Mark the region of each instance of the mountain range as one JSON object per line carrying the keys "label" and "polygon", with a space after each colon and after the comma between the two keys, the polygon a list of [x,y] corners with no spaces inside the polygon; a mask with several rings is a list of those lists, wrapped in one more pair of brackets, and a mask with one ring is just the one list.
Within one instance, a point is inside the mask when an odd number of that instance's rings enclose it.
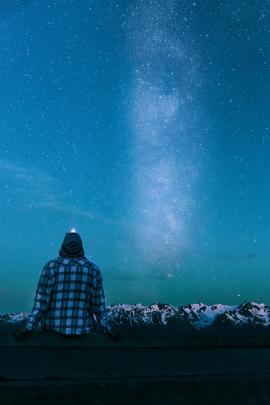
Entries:
{"label": "mountain range", "polygon": [[[108,317],[110,325],[121,332],[144,333],[161,333],[169,334],[173,333],[188,334],[248,334],[266,334],[270,333],[270,308],[263,303],[245,302],[237,306],[218,304],[210,306],[201,303],[182,306],[176,306],[156,302],[148,306],[144,306],[140,304],[125,304],[111,305],[107,306]],[[21,322],[29,314],[25,312],[19,313],[12,313],[0,315],[0,323],[13,323]]]}

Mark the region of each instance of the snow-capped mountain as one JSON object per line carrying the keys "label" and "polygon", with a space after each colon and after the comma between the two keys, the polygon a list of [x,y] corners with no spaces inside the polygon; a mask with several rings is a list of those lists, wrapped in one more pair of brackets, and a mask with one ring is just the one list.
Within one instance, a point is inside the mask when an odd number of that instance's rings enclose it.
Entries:
{"label": "snow-capped mountain", "polygon": [[[155,303],[148,306],[144,306],[140,304],[130,305],[126,304],[112,305],[107,307],[109,322],[112,327],[124,330],[136,330],[147,334],[147,331],[162,332],[196,333],[205,332],[214,333],[230,331],[234,330],[237,331],[261,330],[270,330],[270,308],[265,305],[252,302],[244,302],[238,306],[234,306],[219,304],[209,306],[202,303],[176,307],[169,304]],[[24,312],[22,313],[12,313],[0,315],[0,322],[16,323],[22,321],[28,314]]]}
{"label": "snow-capped mountain", "polygon": [[232,306],[220,304],[216,304],[211,306],[208,306],[202,303],[197,304],[190,304],[186,306],[179,307],[179,312],[184,312],[187,316],[187,320],[197,329],[207,328],[209,326],[214,322],[217,317],[222,315],[225,313],[229,313],[235,311],[237,308],[237,306]]}
{"label": "snow-capped mountain", "polygon": [[228,332],[233,334],[235,333],[239,334],[240,333],[257,333],[258,331],[266,333],[270,333],[270,308],[264,304],[260,304],[252,302],[245,302],[236,307],[235,311],[227,311],[222,314],[215,319],[208,329],[208,332],[215,333],[215,331],[219,331],[220,333],[224,333]]}
{"label": "snow-capped mountain", "polygon": [[186,314],[178,309],[180,308],[169,304],[155,303],[148,306],[144,306],[140,304],[130,305],[123,304],[108,306],[108,315],[111,326],[119,329],[125,330],[129,329],[146,332],[166,332],[170,333],[173,331],[178,332],[193,333],[196,329],[188,319]]}

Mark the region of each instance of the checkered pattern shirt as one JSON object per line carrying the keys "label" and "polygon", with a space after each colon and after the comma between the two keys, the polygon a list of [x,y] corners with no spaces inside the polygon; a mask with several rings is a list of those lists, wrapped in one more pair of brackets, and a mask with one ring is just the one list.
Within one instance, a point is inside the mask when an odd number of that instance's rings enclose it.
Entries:
{"label": "checkered pattern shirt", "polygon": [[105,302],[104,292],[102,284],[102,277],[98,266],[93,263],[85,257],[73,258],[63,257],[59,257],[48,262],[44,267],[38,283],[34,304],[32,312],[26,319],[24,323],[29,330],[34,329],[40,322],[42,329],[52,330],[67,335],[80,335],[85,334],[93,330],[97,326],[104,330],[110,330]]}

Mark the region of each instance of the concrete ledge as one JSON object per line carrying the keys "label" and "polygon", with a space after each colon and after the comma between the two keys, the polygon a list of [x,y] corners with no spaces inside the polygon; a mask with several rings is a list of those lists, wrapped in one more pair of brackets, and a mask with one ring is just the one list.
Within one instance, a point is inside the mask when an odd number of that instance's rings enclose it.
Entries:
{"label": "concrete ledge", "polygon": [[[0,405],[57,404],[61,403],[70,404],[133,404],[162,405],[171,404],[192,405],[196,404],[227,405],[270,405],[270,356],[269,339],[265,337],[259,341],[251,337],[228,338],[211,336],[151,336],[141,337],[123,336],[122,342],[112,343],[108,337],[96,334],[78,338],[65,338],[51,333],[35,332],[24,342],[18,342],[10,332],[0,334]],[[176,338],[177,344],[171,339]]]}
{"label": "concrete ledge", "polygon": [[17,341],[13,333],[0,333],[0,346],[3,347],[7,346],[11,347],[15,346],[32,347],[78,347],[108,348],[131,348],[133,347],[146,348],[203,348],[207,349],[214,348],[245,348],[258,347],[265,348],[270,347],[270,336],[209,336],[201,334],[188,336],[179,334],[171,335],[160,334],[143,336],[133,334],[122,335],[118,342],[112,342],[108,336],[100,333],[92,333],[86,336],[76,337],[63,337],[52,332],[34,332],[23,341]]}
{"label": "concrete ledge", "polygon": [[270,336],[242,335],[226,335],[218,336],[199,333],[188,335],[177,333],[157,333],[140,331],[122,332],[122,339],[114,344],[106,335],[95,333],[80,337],[66,337],[50,332],[34,332],[23,341],[17,341],[14,335],[17,325],[11,324],[1,324],[0,329],[0,405],[58,404],[110,404],[185,405],[203,404],[220,405],[270,405]]}

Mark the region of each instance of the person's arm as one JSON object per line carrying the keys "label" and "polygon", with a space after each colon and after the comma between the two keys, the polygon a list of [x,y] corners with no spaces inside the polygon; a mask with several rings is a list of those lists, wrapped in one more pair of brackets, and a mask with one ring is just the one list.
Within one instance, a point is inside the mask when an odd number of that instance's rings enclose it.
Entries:
{"label": "person's arm", "polygon": [[48,262],[44,267],[39,280],[34,301],[33,309],[30,315],[26,318],[24,322],[24,326],[30,331],[34,329],[40,321],[45,315],[50,301],[52,287],[54,283],[55,279],[53,273],[53,267],[49,267],[51,262]]}
{"label": "person's arm", "polygon": [[100,271],[98,271],[96,276],[93,281],[93,291],[91,299],[91,302],[94,314],[95,314],[97,322],[97,326],[101,328],[104,331],[111,331],[111,327],[108,324],[108,316],[105,301],[105,297],[102,282],[102,277]]}

